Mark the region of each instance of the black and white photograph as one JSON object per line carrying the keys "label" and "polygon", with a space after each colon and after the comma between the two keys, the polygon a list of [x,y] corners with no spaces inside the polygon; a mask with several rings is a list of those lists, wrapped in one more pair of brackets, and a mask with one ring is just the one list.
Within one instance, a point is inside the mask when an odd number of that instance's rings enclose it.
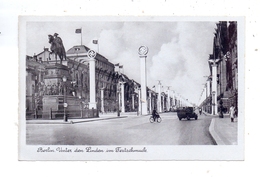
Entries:
{"label": "black and white photograph", "polygon": [[240,17],[92,17],[51,17],[19,16],[19,156],[19,160],[200,160],[244,160],[244,23],[244,18]]}

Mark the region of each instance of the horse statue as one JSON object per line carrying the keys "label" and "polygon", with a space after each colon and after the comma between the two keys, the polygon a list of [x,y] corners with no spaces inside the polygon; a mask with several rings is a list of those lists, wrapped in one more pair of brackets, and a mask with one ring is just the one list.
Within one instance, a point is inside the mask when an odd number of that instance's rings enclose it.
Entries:
{"label": "horse statue", "polygon": [[50,47],[51,51],[50,54],[54,53],[55,55],[56,63],[57,61],[57,55],[58,55],[60,59],[60,63],[61,65],[64,58],[66,61],[66,54],[65,49],[63,45],[62,39],[60,37],[59,38],[57,33],[56,33],[52,36],[53,35],[48,35],[49,41],[50,45],[51,43],[51,49]]}

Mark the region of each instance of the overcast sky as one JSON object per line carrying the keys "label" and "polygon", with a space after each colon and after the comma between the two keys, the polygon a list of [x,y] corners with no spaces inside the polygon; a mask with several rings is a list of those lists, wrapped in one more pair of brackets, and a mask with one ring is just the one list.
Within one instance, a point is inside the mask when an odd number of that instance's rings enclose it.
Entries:
{"label": "overcast sky", "polygon": [[140,83],[140,60],[138,54],[138,48],[142,45],[148,46],[149,50],[147,57],[147,84],[151,89],[160,80],[165,89],[167,85],[172,87],[170,88],[193,103],[198,103],[203,86],[206,82],[205,76],[209,76],[208,56],[213,52],[213,39],[216,26],[216,22],[195,21],[189,22],[185,21],[137,21],[139,22],[129,21],[122,22],[110,21],[76,21],[70,22],[66,21],[42,22],[27,22],[26,29],[26,39],[27,43],[26,50],[26,54],[31,56],[35,53],[37,54],[43,51],[44,47],[50,48],[48,41],[48,34],[58,33],[62,39],[66,51],[72,47],[81,43],[81,35],[74,32],[78,28],[82,28],[82,43],[88,47],[95,49],[92,39],[97,39],[99,44],[99,53],[105,57],[113,64],[120,63],[124,68],[124,73],[130,78],[135,80]]}

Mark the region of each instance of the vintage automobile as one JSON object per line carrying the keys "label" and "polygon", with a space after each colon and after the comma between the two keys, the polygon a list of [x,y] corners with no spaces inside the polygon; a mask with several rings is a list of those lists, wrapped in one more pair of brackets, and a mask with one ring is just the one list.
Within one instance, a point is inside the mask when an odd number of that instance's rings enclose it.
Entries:
{"label": "vintage automobile", "polygon": [[191,118],[195,118],[196,121],[198,119],[198,115],[194,112],[194,108],[192,107],[185,107],[183,108],[179,108],[177,111],[177,115],[179,119],[180,120],[184,118],[187,118],[185,119],[190,120]]}

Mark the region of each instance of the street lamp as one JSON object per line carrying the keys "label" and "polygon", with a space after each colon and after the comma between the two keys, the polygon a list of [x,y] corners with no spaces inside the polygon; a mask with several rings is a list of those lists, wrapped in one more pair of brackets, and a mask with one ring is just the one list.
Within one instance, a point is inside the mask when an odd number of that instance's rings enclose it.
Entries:
{"label": "street lamp", "polygon": [[63,118],[65,122],[67,122],[66,109],[67,105],[66,94],[66,84],[67,78],[68,77],[64,76],[62,78],[64,85],[64,106],[63,104],[64,108],[64,117]]}

